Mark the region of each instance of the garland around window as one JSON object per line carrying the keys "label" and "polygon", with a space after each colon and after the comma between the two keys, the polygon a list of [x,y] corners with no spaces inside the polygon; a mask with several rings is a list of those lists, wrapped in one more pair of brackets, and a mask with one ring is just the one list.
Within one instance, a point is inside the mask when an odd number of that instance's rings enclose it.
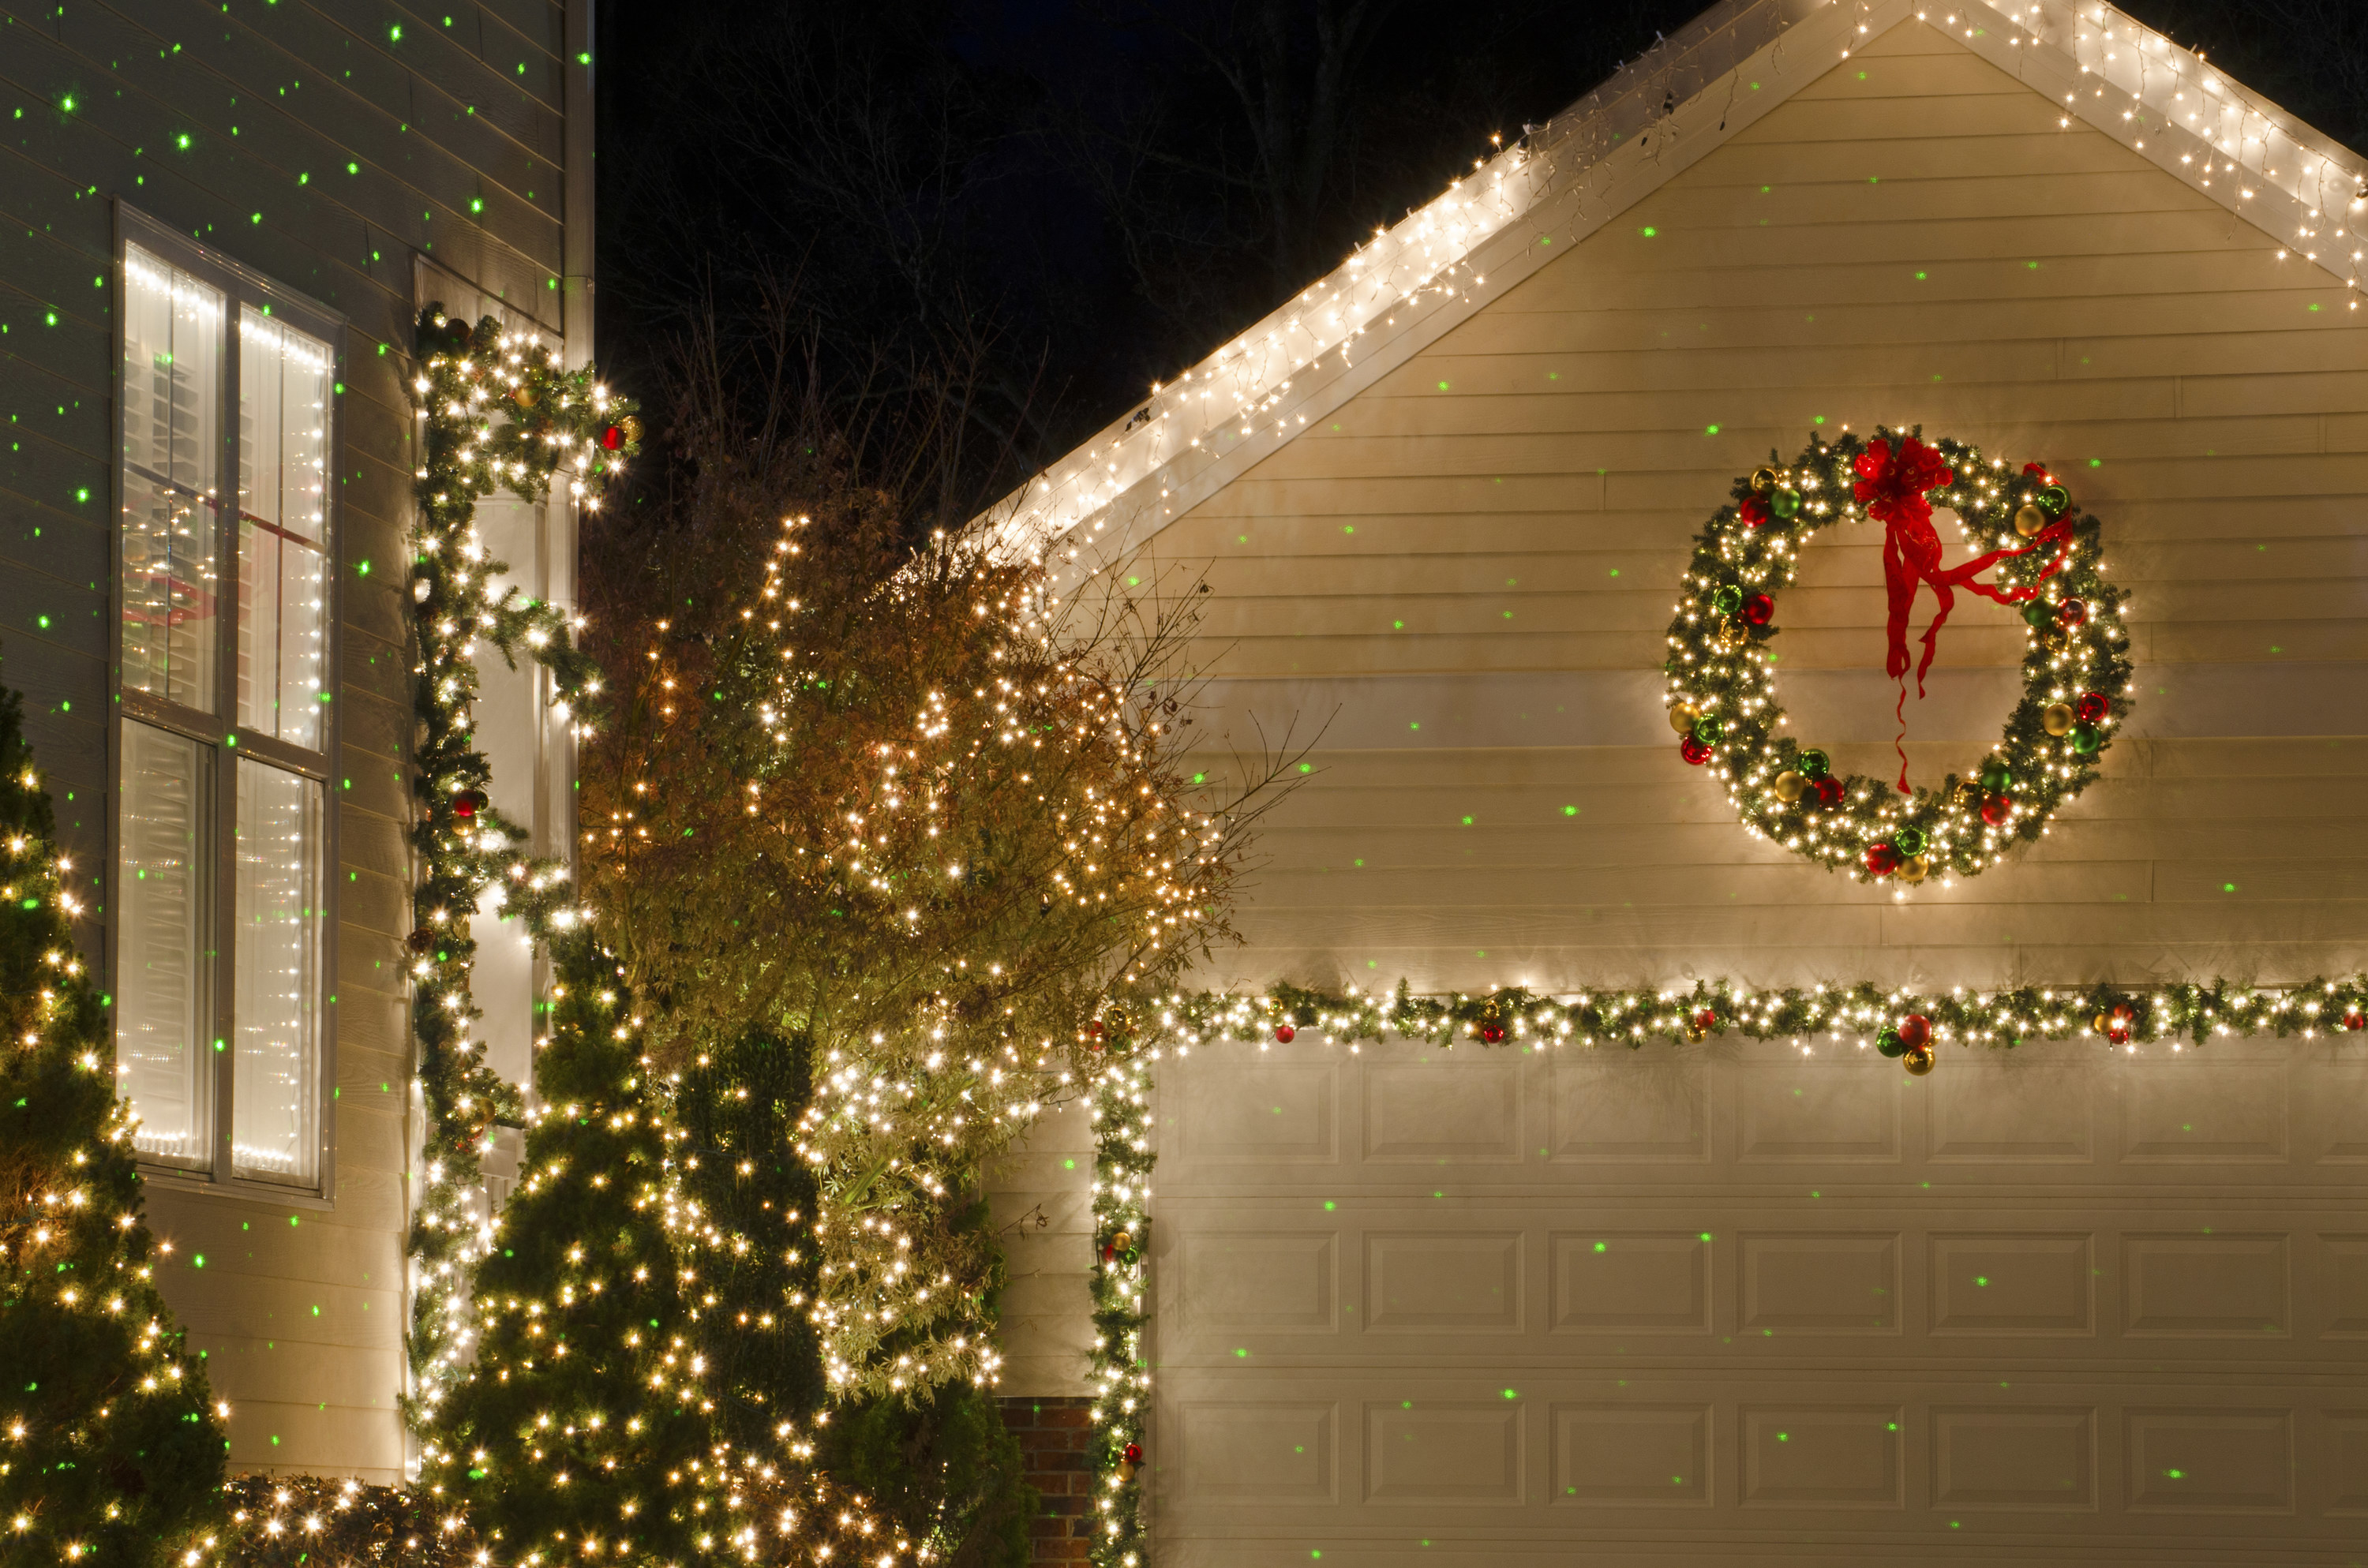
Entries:
{"label": "garland around window", "polygon": [[[2042,833],[2058,807],[2090,781],[2133,694],[2123,593],[2103,576],[2100,522],[2076,506],[2067,487],[2038,463],[2011,472],[2004,460],[1944,437],[1928,448],[1917,427],[1903,434],[1880,427],[1874,440],[1816,436],[1791,464],[1765,466],[1735,483],[1733,498],[1699,534],[1668,635],[1668,714],[1685,763],[1714,767],[1747,828],[1830,869],[1849,867],[1858,881],[1917,885],[1931,875],[1974,876]],[[1918,588],[1930,586],[1938,604],[1913,669],[1919,697],[1958,588],[2020,608],[2027,629],[2021,700],[2008,716],[1998,744],[1969,776],[1911,789],[1903,747],[1897,783],[1836,773],[1827,752],[1790,736],[1774,682],[1777,595],[1793,585],[1804,545],[1833,523],[1872,520],[1884,525],[1887,674],[1899,684],[1900,738],[1906,735],[1908,619]],[[1945,570],[1931,515],[1935,504],[1952,510],[1976,556]]]}
{"label": "garland around window", "polygon": [[521,653],[552,672],[554,710],[578,738],[587,733],[601,686],[597,665],[573,641],[582,621],[504,583],[508,565],[491,557],[473,522],[476,501],[504,489],[529,504],[543,501],[556,479],[589,510],[638,448],[639,426],[632,402],[609,395],[588,369],[567,370],[556,347],[486,317],[472,326],[430,304],[418,322],[419,367],[411,386],[424,423],[423,459],[415,475],[420,517],[409,586],[416,651],[414,707],[420,729],[414,756],[415,928],[407,938],[414,987],[412,1011],[427,1130],[409,1243],[415,1278],[408,1344],[414,1386],[404,1409],[415,1425],[424,1424],[460,1369],[469,1335],[466,1279],[491,1234],[491,1219],[475,1209],[484,1156],[500,1125],[523,1125],[522,1094],[482,1061],[481,1042],[472,1040],[472,915],[486,896],[544,940],[583,921],[567,861],[524,853],[528,833],[490,803],[488,765],[472,734],[479,645],[495,648],[513,668]]}

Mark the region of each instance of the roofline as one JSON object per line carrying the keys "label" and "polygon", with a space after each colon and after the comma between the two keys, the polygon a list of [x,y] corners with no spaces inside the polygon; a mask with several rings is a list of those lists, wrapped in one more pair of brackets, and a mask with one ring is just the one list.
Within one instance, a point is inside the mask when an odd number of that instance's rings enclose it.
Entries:
{"label": "roofline", "polygon": [[[973,523],[1004,549],[1048,562],[1057,586],[1138,550],[1165,526],[1477,312],[1482,295],[1519,282],[1847,59],[1859,41],[1916,18],[2061,104],[2060,122],[2100,130],[2260,231],[2270,239],[2357,290],[2359,223],[2368,203],[2361,157],[2114,7],[2089,0],[1723,0],[1639,60],[1361,247],[1344,264],[1013,492]],[[2218,109],[2216,124],[2175,119],[2172,95],[2193,85]],[[2208,176],[2231,144],[2237,174]],[[1748,76],[1768,85],[1744,97],[1736,86]]]}

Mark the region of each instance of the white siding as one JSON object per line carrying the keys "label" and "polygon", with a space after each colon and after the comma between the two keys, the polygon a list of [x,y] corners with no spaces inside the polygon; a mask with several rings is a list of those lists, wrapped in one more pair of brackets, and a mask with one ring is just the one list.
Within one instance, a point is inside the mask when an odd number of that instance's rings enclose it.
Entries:
{"label": "white siding", "polygon": [[[1122,573],[1168,589],[1208,573],[1206,764],[1290,722],[1325,729],[1306,785],[1271,821],[1262,867],[1210,983],[1347,982],[1470,991],[1730,977],[1759,986],[1860,977],[1940,986],[2080,980],[2294,979],[2361,966],[2368,769],[2368,343],[2345,290],[2206,198],[1949,39],[1911,20],[1883,33],[1167,525]],[[2085,1561],[2335,1561],[2368,1499],[2360,1446],[2358,1213],[2368,1106],[2348,1046],[2230,1043],[2111,1061],[2076,1047],[1945,1060],[1921,1082],[1852,1049],[1738,1045],[1549,1059],[1390,1046],[1354,1059],[1304,1029],[1292,1048],[1212,1051],[1164,1070],[1155,1221],[1159,1560],[1171,1563],[1306,1561],[1313,1551],[1436,1562],[1748,1561],[1828,1542],[1816,1561],[2040,1560],[2078,1541]],[[1955,889],[1861,889],[1746,836],[1716,782],[1681,764],[1660,710],[1662,634],[1691,540],[1737,473],[1800,445],[1816,416],[1829,429],[1908,423],[2059,467],[2107,525],[2111,572],[2132,590],[2142,706],[2104,774],[2038,847]],[[1782,683],[1799,734],[1867,772],[1891,760],[1876,538],[1821,542],[1780,608]],[[1961,605],[1907,747],[1917,778],[1975,764],[2007,713],[2020,632],[1983,604]],[[1575,1282],[1597,1239],[1635,1248],[1636,1270],[1610,1306],[1584,1306]],[[2024,1292],[2012,1311],[1964,1297],[1966,1269]],[[1866,1322],[1842,1323],[1829,1296],[1863,1286]]]}

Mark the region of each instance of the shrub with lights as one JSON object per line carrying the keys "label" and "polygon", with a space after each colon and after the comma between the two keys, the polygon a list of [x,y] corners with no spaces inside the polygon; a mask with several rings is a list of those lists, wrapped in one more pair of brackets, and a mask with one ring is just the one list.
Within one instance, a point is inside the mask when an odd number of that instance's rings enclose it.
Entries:
{"label": "shrub with lights", "polygon": [[73,868],[55,844],[51,804],[23,735],[18,695],[0,690],[0,1544],[6,1560],[140,1565],[176,1562],[219,1518],[226,1409],[211,1402],[204,1373],[153,1281],[158,1244],[144,1223],[129,1108],[117,1097],[109,1018],[76,950],[73,922],[80,905],[65,881]]}
{"label": "shrub with lights", "polygon": [[[1913,886],[1931,876],[1974,876],[2044,832],[2057,809],[2091,781],[2133,694],[2123,594],[2102,574],[2100,526],[2041,464],[2010,470],[2004,460],[1945,437],[1925,446],[1918,428],[1902,433],[1879,428],[1875,438],[1816,437],[1790,464],[1772,463],[1736,482],[1733,498],[1698,536],[1668,636],[1668,713],[1684,762],[1714,769],[1748,829],[1829,869],[1848,868],[1858,880]],[[1937,604],[1913,670],[1919,693],[1959,588],[2019,609],[2026,625],[2022,698],[2007,717],[1999,743],[1969,774],[1911,789],[1904,749],[1897,782],[1837,773],[1827,752],[1787,733],[1769,643],[1779,632],[1780,596],[1793,584],[1804,546],[1832,525],[1866,520],[1882,525],[1886,592],[1886,673],[1898,682],[1902,738],[1910,661],[1906,634],[1918,588],[1930,587]],[[1977,555],[1944,570],[1931,511],[1950,508]]]}

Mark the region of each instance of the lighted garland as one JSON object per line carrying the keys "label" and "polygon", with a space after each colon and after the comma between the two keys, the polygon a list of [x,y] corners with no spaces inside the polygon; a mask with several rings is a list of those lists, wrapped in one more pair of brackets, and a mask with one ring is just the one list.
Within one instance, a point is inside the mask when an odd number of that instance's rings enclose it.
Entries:
{"label": "lighted garland", "polygon": [[508,566],[491,558],[473,523],[476,501],[504,489],[530,503],[542,501],[555,477],[589,510],[639,443],[632,403],[609,395],[588,369],[566,370],[558,350],[528,333],[507,333],[489,316],[472,327],[430,305],[418,323],[419,370],[411,386],[423,419],[423,462],[415,474],[420,514],[409,587],[416,640],[415,709],[421,726],[412,782],[418,810],[411,838],[418,859],[412,935],[413,1018],[427,1130],[410,1239],[415,1287],[408,1343],[415,1389],[404,1406],[415,1426],[425,1421],[454,1375],[467,1319],[466,1278],[491,1233],[470,1205],[496,1126],[520,1124],[520,1094],[484,1062],[470,1035],[474,945],[468,924],[487,889],[540,939],[581,921],[567,861],[520,853],[527,831],[490,805],[488,766],[472,733],[478,643],[491,644],[514,666],[521,653],[552,671],[555,711],[583,736],[602,685],[596,666],[572,638],[582,622],[500,582]]}
{"label": "lighted garland", "polygon": [[1086,1098],[1096,1142],[1092,1199],[1097,1260],[1092,1278],[1094,1338],[1087,1374],[1093,1386],[1091,1451],[1096,1475],[1091,1514],[1092,1562],[1099,1568],[1139,1568],[1146,1549],[1140,1472],[1150,1409],[1150,1377],[1141,1335],[1149,1319],[1144,1301],[1148,1282],[1148,1187],[1156,1157],[1150,1106],[1151,1078],[1145,1059],[1121,1055],[1090,1081]]}
{"label": "lighted garland", "polygon": [[1099,1262],[1094,1275],[1095,1562],[1102,1568],[1139,1568],[1144,1545],[1139,1483],[1152,1381],[1139,1349],[1147,1278],[1147,1198],[1156,1158],[1149,1110],[1153,1062],[1218,1040],[1289,1046],[1307,1028],[1350,1046],[1401,1037],[1451,1049],[1461,1043],[1544,1050],[1702,1044],[1717,1036],[1803,1041],[1806,1052],[1819,1037],[1898,1059],[1918,1076],[1933,1071],[1941,1043],[2008,1050],[2033,1040],[2079,1039],[2134,1053],[2141,1042],[2167,1042],[2175,1052],[2226,1036],[2329,1037],[2368,1029],[2368,975],[2278,987],[2186,983],[2135,987],[2098,984],[1933,994],[1866,983],[1758,990],[1724,980],[1668,988],[1608,988],[1554,998],[1516,987],[1480,994],[1416,995],[1403,980],[1395,993],[1277,984],[1256,995],[1215,992],[1136,995],[1118,1017],[1143,1020],[1136,1028],[1110,1031],[1115,1057],[1087,1089],[1097,1138],[1092,1195]]}
{"label": "lighted garland", "polygon": [[1869,1046],[1911,1016],[1927,1018],[1932,1041],[2008,1050],[2033,1040],[2089,1039],[2135,1051],[2138,1043],[2169,1042],[2178,1051],[2227,1035],[2314,1036],[2368,1028],[2368,975],[2274,987],[2236,985],[2225,981],[2126,987],[2109,983],[1931,993],[1873,983],[1755,989],[1725,979],[1664,988],[1604,988],[1550,997],[1515,987],[1481,994],[1417,995],[1402,982],[1395,994],[1350,988],[1338,993],[1280,983],[1256,997],[1228,993],[1178,994],[1142,1004],[1159,1027],[1144,1030],[1155,1045],[1176,1051],[1213,1040],[1287,1043],[1306,1028],[1351,1043],[1401,1037],[1451,1048],[1458,1044],[1640,1048],[1654,1042],[1694,1044],[1728,1033],[1753,1040],[1848,1040]]}
{"label": "lighted garland", "polygon": [[[2102,574],[2100,528],[2055,477],[2034,463],[2011,472],[2003,460],[1946,437],[1925,447],[1918,427],[1902,434],[1879,427],[1875,440],[1816,436],[1790,465],[1770,464],[1735,483],[1732,498],[1699,534],[1668,635],[1668,713],[1685,762],[1714,768],[1747,827],[1828,869],[1849,867],[1857,881],[1919,884],[1930,874],[1973,876],[2043,832],[2057,809],[2091,781],[2132,698],[2129,637],[2120,617],[2127,597]],[[1970,775],[1908,790],[1904,751],[1899,782],[1835,773],[1827,753],[1787,733],[1768,644],[1777,634],[1777,596],[1793,584],[1804,545],[1835,522],[1881,523],[1889,607],[1887,673],[1901,682],[1902,715],[1909,666],[1905,629],[1918,586],[1931,586],[1940,604],[1914,671],[1919,687],[1957,588],[2020,607],[2027,627],[2022,698],[2008,717],[1999,743]],[[1976,558],[1943,571],[1930,514],[1934,505],[1953,510]]]}

